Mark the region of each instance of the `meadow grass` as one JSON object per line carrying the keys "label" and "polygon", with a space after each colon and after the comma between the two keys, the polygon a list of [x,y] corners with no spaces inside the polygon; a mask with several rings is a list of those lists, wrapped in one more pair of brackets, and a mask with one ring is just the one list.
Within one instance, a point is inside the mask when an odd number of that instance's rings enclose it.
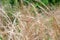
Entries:
{"label": "meadow grass", "polygon": [[[39,3],[34,4],[36,3],[31,2],[31,3],[28,1],[25,2],[29,4],[24,4],[26,3],[22,0],[19,1],[19,0],[18,1],[16,0],[15,1],[13,0],[14,1],[10,0],[13,2],[11,2],[8,0],[4,1],[4,0],[0,3],[1,4],[0,7],[0,40],[60,40],[60,27],[58,23],[58,19],[57,19],[55,14],[57,13],[56,10],[57,12],[57,8],[60,9],[57,7],[56,7],[53,5],[50,6],[45,4],[46,3],[44,3],[40,1],[41,2],[35,1]],[[53,7],[53,10],[52,8]]]}

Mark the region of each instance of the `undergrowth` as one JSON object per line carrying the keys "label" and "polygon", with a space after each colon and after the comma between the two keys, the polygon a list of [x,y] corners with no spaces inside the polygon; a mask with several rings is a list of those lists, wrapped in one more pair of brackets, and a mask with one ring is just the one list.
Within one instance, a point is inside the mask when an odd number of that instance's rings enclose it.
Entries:
{"label": "undergrowth", "polygon": [[56,1],[53,1],[50,3],[46,0],[46,2],[42,0],[43,1],[37,0],[39,1],[35,0],[4,0],[2,1],[0,0],[0,40],[60,40],[60,29],[55,16],[54,13],[55,12],[54,9],[55,11],[57,7],[56,6],[55,4],[54,6],[55,2]]}

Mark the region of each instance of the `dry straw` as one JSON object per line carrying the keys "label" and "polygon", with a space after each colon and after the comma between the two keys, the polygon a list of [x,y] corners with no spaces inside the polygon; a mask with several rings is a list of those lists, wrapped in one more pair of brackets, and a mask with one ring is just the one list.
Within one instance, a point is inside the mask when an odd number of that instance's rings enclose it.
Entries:
{"label": "dry straw", "polygon": [[[51,12],[53,11],[50,11],[49,7],[47,10],[49,11],[47,11],[42,7],[40,5],[41,13],[38,12],[38,9],[33,5],[35,4],[31,4],[31,3],[27,6],[24,5],[22,1],[21,0],[22,3],[20,4],[22,4],[19,9],[18,11],[13,12],[12,17],[11,19],[10,16],[9,17],[7,13],[4,8],[5,7],[0,7],[0,35],[2,40],[60,40],[60,30],[59,32],[60,29],[58,24],[57,21],[56,15],[52,13],[55,13],[55,11]],[[11,20],[13,17],[13,21]],[[46,6],[46,8],[47,8],[47,7]],[[32,10],[33,10],[33,11],[32,12]]]}

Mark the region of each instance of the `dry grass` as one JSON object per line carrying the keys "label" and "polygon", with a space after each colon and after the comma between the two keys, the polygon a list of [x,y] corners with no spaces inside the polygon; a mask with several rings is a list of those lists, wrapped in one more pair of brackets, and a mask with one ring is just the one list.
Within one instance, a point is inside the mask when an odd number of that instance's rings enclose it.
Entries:
{"label": "dry grass", "polygon": [[[37,8],[32,4],[31,4],[27,6],[23,5],[21,6],[20,10],[15,12],[15,13],[12,14],[14,18],[13,21],[14,22],[12,22],[10,17],[8,16],[6,10],[5,12],[4,7],[1,7],[0,10],[0,35],[2,39],[3,40],[60,40],[60,29],[57,23],[55,16],[52,11],[49,10],[51,9],[46,9],[50,11],[49,12],[44,9],[45,8],[40,7],[42,12],[40,13],[39,13]],[[19,20],[18,21],[18,22],[15,21]],[[46,8],[47,8],[47,7],[46,6]],[[32,12],[32,10],[33,10],[33,11]],[[55,12],[55,11],[54,10],[54,12]],[[42,16],[42,14],[43,14],[43,15]]]}

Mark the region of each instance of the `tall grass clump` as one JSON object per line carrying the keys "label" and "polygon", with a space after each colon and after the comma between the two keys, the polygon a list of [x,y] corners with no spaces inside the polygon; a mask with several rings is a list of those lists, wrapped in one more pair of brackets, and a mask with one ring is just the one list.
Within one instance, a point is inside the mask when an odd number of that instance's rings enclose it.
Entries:
{"label": "tall grass clump", "polygon": [[54,2],[52,1],[46,0],[46,3],[45,0],[0,0],[0,40],[60,40],[60,27],[58,23],[59,22],[58,19],[55,14],[58,12],[56,12],[57,10],[57,6],[55,4],[56,0]]}

